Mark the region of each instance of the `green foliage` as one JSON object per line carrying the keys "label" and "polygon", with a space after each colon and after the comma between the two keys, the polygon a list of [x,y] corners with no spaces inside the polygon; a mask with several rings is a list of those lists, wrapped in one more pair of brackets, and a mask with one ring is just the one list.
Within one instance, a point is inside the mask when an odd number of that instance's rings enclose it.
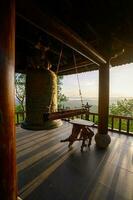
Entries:
{"label": "green foliage", "polygon": [[117,102],[116,104],[112,104],[110,107],[110,114],[116,115],[127,116],[133,117],[133,99],[128,99],[124,98],[126,99],[122,100],[117,101]]}
{"label": "green foliage", "polygon": [[16,107],[16,112],[23,112],[24,111],[22,105],[21,104],[17,104]]}
{"label": "green foliage", "polygon": [[16,73],[15,76],[15,82],[16,96],[17,100],[19,104],[19,105],[16,106],[16,110],[17,109],[20,111],[24,111],[25,109],[25,88],[26,76],[24,74]]}
{"label": "green foliage", "polygon": [[62,84],[63,76],[58,76],[57,80],[57,84],[58,98],[58,109],[62,109],[64,105],[65,102],[69,100],[68,99],[62,92],[62,88],[63,82]]}

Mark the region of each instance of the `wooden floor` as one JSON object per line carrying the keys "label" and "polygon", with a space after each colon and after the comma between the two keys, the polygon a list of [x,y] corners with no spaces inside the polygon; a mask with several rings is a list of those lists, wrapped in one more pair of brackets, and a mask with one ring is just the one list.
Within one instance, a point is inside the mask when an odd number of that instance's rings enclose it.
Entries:
{"label": "wooden floor", "polygon": [[70,134],[72,128],[69,123],[65,123],[62,127],[47,131],[28,131],[17,127],[17,152],[18,174],[19,194],[22,199],[31,200],[133,200],[133,137],[111,133],[112,142],[107,150],[98,150],[95,145],[95,142],[92,143],[91,148],[82,153],[80,151],[80,143],[76,142],[71,150],[68,150],[67,143],[60,143],[60,139],[64,138]]}

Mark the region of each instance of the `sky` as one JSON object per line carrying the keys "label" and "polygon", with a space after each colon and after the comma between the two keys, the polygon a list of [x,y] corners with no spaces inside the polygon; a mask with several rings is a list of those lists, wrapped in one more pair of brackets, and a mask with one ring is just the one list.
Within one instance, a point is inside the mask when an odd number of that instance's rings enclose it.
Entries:
{"label": "sky", "polygon": [[[114,67],[110,69],[110,97],[133,97],[133,63],[131,64],[130,64]],[[98,97],[98,78],[99,74],[98,71],[93,71],[91,72],[87,72],[79,74],[79,78],[81,90],[82,92],[82,96],[86,98],[87,97]],[[79,95],[78,83],[76,75],[67,75],[69,76],[64,76],[63,82],[62,91],[67,97],[78,97]]]}

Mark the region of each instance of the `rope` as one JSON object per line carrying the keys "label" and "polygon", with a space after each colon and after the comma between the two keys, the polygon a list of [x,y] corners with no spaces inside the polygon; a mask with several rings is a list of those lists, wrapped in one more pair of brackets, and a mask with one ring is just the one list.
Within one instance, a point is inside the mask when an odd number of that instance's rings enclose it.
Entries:
{"label": "rope", "polygon": [[76,62],[76,58],[74,52],[73,53],[74,65],[75,67],[77,78],[78,83],[79,93],[80,98],[82,107],[84,106],[83,101],[81,89],[80,84],[78,73]]}

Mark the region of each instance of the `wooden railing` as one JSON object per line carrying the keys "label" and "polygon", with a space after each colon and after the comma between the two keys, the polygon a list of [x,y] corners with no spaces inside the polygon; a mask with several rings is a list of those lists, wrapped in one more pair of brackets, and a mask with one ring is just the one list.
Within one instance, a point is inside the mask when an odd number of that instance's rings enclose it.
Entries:
{"label": "wooden railing", "polygon": [[115,131],[113,130],[120,132],[126,133],[129,134],[129,133],[133,134],[133,118],[129,117],[120,116],[110,115],[109,116],[109,128],[111,131]]}
{"label": "wooden railing", "polygon": [[[133,118],[131,117],[119,116],[113,115],[109,115],[108,128],[111,131],[113,131],[126,134],[132,134],[133,136]],[[98,113],[92,113],[90,112],[88,117],[86,119],[90,120],[94,122],[97,127],[98,123]]]}
{"label": "wooden railing", "polygon": [[[130,134],[133,135],[133,118],[129,117],[119,116],[113,115],[109,115],[108,130],[112,131],[126,134]],[[95,123],[95,127],[99,126],[98,125],[98,113],[94,113],[90,112],[91,113],[84,115],[80,115],[72,118],[70,119],[79,118],[89,120],[94,122]]]}
{"label": "wooden railing", "polygon": [[[118,116],[114,115],[109,115],[108,129],[111,131],[113,131],[126,134],[132,134],[133,136],[133,118],[131,117]],[[97,127],[98,123],[98,113],[94,113],[90,112],[89,114],[84,114],[69,118],[70,119],[79,118],[89,120],[94,122],[96,127]],[[16,112],[16,118],[15,116],[16,124],[16,125],[20,124],[24,120],[26,116],[26,112]]]}
{"label": "wooden railing", "polygon": [[16,112],[15,115],[15,121],[16,125],[17,125],[21,124],[24,120],[26,116],[26,112]]}

